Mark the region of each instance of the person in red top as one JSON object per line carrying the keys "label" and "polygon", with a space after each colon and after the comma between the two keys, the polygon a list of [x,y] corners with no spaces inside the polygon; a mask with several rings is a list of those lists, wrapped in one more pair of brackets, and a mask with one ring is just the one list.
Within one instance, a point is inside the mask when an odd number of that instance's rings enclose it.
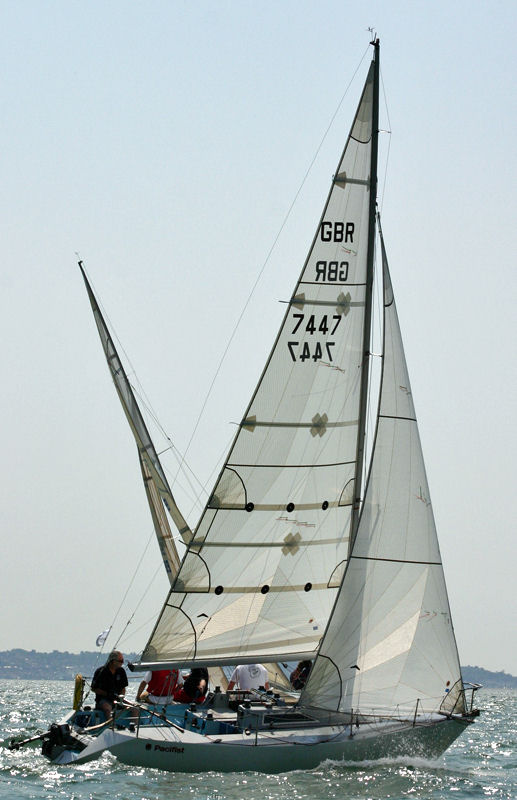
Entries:
{"label": "person in red top", "polygon": [[177,688],[174,693],[174,701],[182,703],[201,703],[204,701],[208,687],[209,676],[207,668],[193,668],[191,672],[184,681],[183,685]]}
{"label": "person in red top", "polygon": [[[178,670],[169,670],[165,669],[146,672],[142,681],[139,686],[136,697],[137,701],[156,704],[166,704],[172,701],[174,692],[178,688],[179,674]],[[147,690],[144,689],[147,685]]]}

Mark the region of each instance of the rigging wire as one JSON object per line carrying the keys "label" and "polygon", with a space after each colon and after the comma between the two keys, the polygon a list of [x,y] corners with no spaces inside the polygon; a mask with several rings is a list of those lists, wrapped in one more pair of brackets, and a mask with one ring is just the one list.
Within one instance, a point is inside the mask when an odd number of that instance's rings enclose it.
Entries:
{"label": "rigging wire", "polygon": [[[129,619],[117,638],[117,641],[115,647],[127,641],[129,636],[122,640],[122,638],[127,629],[132,622],[135,615],[138,609],[142,603],[146,595],[161,569],[162,564],[159,564],[136,606],[135,610],[131,615]],[[148,626],[150,622],[156,623],[156,613],[154,612],[151,617],[150,617],[136,628],[131,631],[132,636]]]}
{"label": "rigging wire", "polygon": [[380,76],[385,109],[388,123],[388,129],[381,131],[388,134],[388,143],[385,161],[385,167],[379,212],[382,212],[385,192],[390,154],[391,140],[391,136],[392,132],[386,93],[383,79],[382,70]]}
{"label": "rigging wire", "polygon": [[[151,540],[153,537],[154,531],[152,531],[149,536],[146,544],[129,583],[118,608],[115,614],[111,624],[111,629],[113,628],[123,605],[128,594],[133,584],[137,574],[143,562],[145,556],[150,544]],[[118,639],[114,646],[114,649],[117,645]],[[133,612],[133,617],[135,612]]]}
{"label": "rigging wire", "polygon": [[[143,394],[132,385],[133,390],[138,399],[169,444],[166,448],[158,453],[158,457],[166,451],[171,451],[176,459],[179,465],[185,468],[183,473],[194,496],[195,500],[194,505],[200,504],[200,495],[199,491],[195,489],[193,484],[189,477],[189,473],[198,485],[201,491],[208,495],[207,487],[201,481],[187,462],[186,457],[174,444],[170,437],[161,424],[154,410],[150,404],[137,377],[139,387],[142,389]],[[172,481],[172,485],[176,484],[177,474]],[[169,472],[168,468],[164,466],[164,470]]]}

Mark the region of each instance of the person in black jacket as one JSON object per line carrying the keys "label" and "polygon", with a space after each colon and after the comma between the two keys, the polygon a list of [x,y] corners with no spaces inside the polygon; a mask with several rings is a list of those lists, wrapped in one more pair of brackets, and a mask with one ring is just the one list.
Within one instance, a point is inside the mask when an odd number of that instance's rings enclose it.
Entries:
{"label": "person in black jacket", "polygon": [[95,707],[101,710],[105,713],[107,719],[111,717],[116,696],[125,694],[125,690],[128,684],[128,681],[126,673],[122,666],[124,659],[121,652],[115,650],[110,653],[106,662],[103,666],[97,668],[94,674],[91,685],[95,695],[96,702]]}

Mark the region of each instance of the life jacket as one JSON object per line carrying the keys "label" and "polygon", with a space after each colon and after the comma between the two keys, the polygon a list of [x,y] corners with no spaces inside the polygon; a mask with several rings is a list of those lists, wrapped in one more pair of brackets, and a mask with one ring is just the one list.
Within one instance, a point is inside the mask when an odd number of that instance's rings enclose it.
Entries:
{"label": "life jacket", "polygon": [[178,670],[165,670],[152,671],[152,676],[147,688],[147,692],[151,695],[158,697],[167,697],[172,695],[178,681]]}

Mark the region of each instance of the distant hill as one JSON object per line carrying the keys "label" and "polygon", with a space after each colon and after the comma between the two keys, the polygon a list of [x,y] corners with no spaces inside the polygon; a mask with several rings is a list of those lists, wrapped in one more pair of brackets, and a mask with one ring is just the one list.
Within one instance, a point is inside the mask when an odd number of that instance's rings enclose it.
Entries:
{"label": "distant hill", "polygon": [[[95,668],[104,662],[106,654],[99,656],[99,652],[93,652],[83,651],[79,654],[67,652],[54,651],[47,653],[37,652],[33,650],[14,649],[6,651],[0,651],[0,679],[68,680],[74,678],[77,673],[87,676],[92,676]],[[494,672],[475,666],[462,666],[462,672],[464,680],[471,683],[478,683],[487,688],[517,688],[517,678],[503,671]],[[124,653],[126,661],[138,661],[139,655],[135,653]]]}
{"label": "distant hill", "polygon": [[[0,651],[0,678],[17,679],[52,680],[63,680],[72,679],[79,673],[85,676],[92,676],[96,667],[104,663],[109,652],[99,655],[99,651],[95,652],[82,651],[78,654],[67,652],[54,651],[47,653],[37,652],[33,650],[14,649],[6,651]],[[138,660],[139,656],[134,653],[124,654],[126,661]]]}
{"label": "distant hill", "polygon": [[517,688],[517,678],[503,671],[495,672],[489,671],[480,667],[467,665],[461,667],[463,678],[466,682],[482,684],[485,688]]}

